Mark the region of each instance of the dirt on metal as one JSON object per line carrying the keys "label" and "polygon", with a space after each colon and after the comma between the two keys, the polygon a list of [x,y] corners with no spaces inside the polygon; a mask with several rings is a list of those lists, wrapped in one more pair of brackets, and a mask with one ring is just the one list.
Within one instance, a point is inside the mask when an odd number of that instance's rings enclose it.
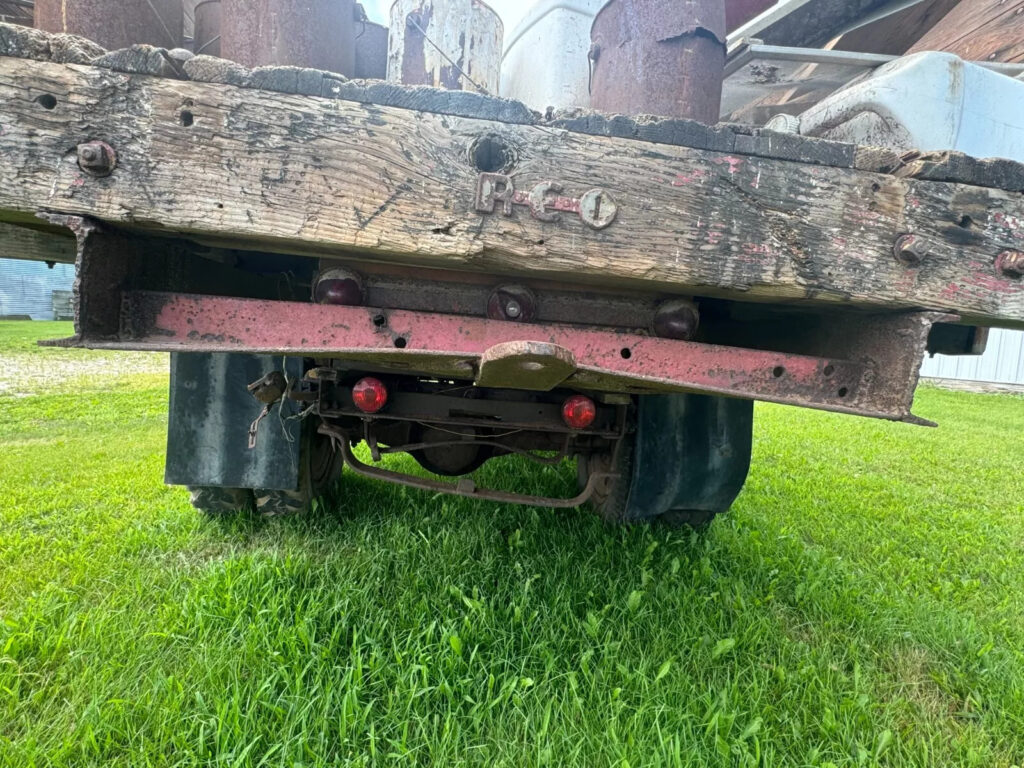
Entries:
{"label": "dirt on metal", "polygon": [[503,36],[503,26],[499,16],[485,4],[477,0],[396,0],[391,10],[387,77],[389,81],[412,85],[426,85],[451,90],[463,90],[498,94]]}
{"label": "dirt on metal", "polygon": [[36,0],[34,8],[35,27],[48,32],[72,34],[87,38],[110,50],[128,47],[134,44],[144,43],[166,48],[180,47],[182,43],[184,17],[182,0]]}
{"label": "dirt on metal", "polygon": [[329,71],[352,77],[355,71],[355,13],[353,0],[221,0],[220,52],[222,57],[249,67],[276,65],[305,67]]}
{"label": "dirt on metal", "polygon": [[693,119],[709,125],[717,124],[720,113],[722,81],[726,55],[725,42],[726,21],[724,0],[610,0],[598,14],[592,28],[591,60],[592,64],[592,106],[598,111],[631,115],[648,114],[668,117]]}

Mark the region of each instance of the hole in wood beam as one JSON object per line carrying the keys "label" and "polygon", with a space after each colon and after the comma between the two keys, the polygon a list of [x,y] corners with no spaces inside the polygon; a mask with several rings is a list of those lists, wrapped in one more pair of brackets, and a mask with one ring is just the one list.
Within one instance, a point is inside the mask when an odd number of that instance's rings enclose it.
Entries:
{"label": "hole in wood beam", "polygon": [[835,368],[833,365],[829,364],[823,369],[823,373],[825,377],[830,377],[835,373]]}
{"label": "hole in wood beam", "polygon": [[56,107],[58,102],[55,96],[51,94],[42,94],[35,99],[36,102],[41,105],[44,109],[51,110]]}
{"label": "hole in wood beam", "polygon": [[504,137],[494,134],[488,134],[477,139],[470,149],[470,162],[478,171],[486,173],[508,173],[518,161],[518,155],[514,146]]}
{"label": "hole in wood beam", "polygon": [[773,370],[773,376],[776,378],[781,378],[785,373],[785,368],[782,366],[776,366]]}
{"label": "hole in wood beam", "polygon": [[180,118],[181,124],[185,127],[190,127],[194,124],[195,120],[194,115],[191,111],[187,110],[182,110],[180,114]]}
{"label": "hole in wood beam", "polygon": [[632,351],[628,348],[622,348],[620,354],[623,359],[630,359],[632,356]]}
{"label": "hole in wood beam", "polygon": [[394,340],[394,346],[397,348],[402,349],[406,348],[407,344],[407,340],[403,337],[399,337]]}
{"label": "hole in wood beam", "polygon": [[849,393],[849,389],[845,387],[841,387],[838,392],[838,396],[841,398],[845,398]]}
{"label": "hole in wood beam", "polygon": [[974,224],[974,221],[971,216],[964,214],[960,218],[957,223],[958,226],[963,229],[971,229]]}

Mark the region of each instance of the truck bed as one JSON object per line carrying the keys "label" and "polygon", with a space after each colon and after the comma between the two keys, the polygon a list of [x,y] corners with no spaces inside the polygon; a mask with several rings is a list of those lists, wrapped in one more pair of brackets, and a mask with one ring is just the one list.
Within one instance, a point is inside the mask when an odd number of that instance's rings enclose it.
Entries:
{"label": "truck bed", "polygon": [[[1014,267],[1024,234],[1024,169],[1008,161],[980,161],[957,155],[898,158],[892,152],[731,126],[708,127],[688,121],[628,118],[585,113],[541,116],[514,102],[473,94],[354,81],[311,69],[267,68],[252,71],[202,55],[179,65],[158,49],[140,46],[94,58],[34,30],[4,26],[0,31],[0,221],[46,229],[39,212],[83,215],[132,231],[179,236],[214,246],[553,280],[571,284],[813,307],[843,306],[887,311],[925,309],[957,313],[965,323],[1024,328],[1024,284]],[[116,171],[100,178],[81,171],[74,148],[93,139],[107,142],[116,151]],[[89,60],[89,65],[59,63],[53,59]]]}

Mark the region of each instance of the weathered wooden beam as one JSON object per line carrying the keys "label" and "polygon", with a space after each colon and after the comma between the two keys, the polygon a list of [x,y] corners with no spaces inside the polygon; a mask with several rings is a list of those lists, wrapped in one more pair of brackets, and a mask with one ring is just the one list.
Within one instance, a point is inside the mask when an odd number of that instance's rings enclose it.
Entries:
{"label": "weathered wooden beam", "polygon": [[74,237],[57,235],[7,223],[0,223],[0,258],[32,260],[50,263],[75,263],[76,244]]}
{"label": "weathered wooden beam", "polygon": [[[1024,198],[1020,193],[609,137],[589,136],[543,125],[520,125],[228,86],[122,74],[104,69],[0,58],[0,220],[44,210],[80,214],[131,228],[183,235],[236,247],[558,279],[567,282],[746,300],[956,311],[976,323],[1024,327],[1024,282],[997,271],[999,256],[1024,240]],[[89,176],[77,164],[75,146],[90,139],[107,141],[117,152],[118,166],[108,177]],[[503,184],[481,190],[481,170],[507,173],[519,194],[505,205]],[[577,212],[587,191],[604,190],[588,198],[590,219],[608,225],[596,230]],[[912,245],[896,258],[893,244],[912,233]],[[530,214],[530,192],[544,205],[539,218]],[[618,209],[614,221],[607,220],[612,200]]]}
{"label": "weathered wooden beam", "polygon": [[785,0],[730,34],[730,45],[742,38],[756,38],[768,44],[801,47],[816,47],[825,43],[853,22],[884,5],[888,0]]}
{"label": "weathered wooden beam", "polygon": [[910,53],[932,50],[949,51],[971,61],[1024,62],[1024,0],[963,0],[909,49]]}

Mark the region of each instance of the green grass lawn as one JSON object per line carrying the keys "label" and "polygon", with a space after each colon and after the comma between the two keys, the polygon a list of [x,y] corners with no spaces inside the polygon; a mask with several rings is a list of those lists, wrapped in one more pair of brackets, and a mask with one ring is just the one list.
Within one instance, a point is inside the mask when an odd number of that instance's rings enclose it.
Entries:
{"label": "green grass lawn", "polygon": [[[583,512],[556,512],[437,497],[346,476],[340,503],[308,520],[203,520],[190,509],[184,491],[162,485],[167,377],[152,375],[83,378],[76,386],[0,397],[0,766],[354,765],[607,766],[1008,766],[1024,764],[1024,398],[921,390],[916,412],[942,424],[937,431],[771,406],[758,407],[753,474],[734,510],[703,535],[660,529],[610,529]],[[67,326],[0,323],[0,360],[28,355],[41,366],[54,351],[30,348],[33,337],[69,335]],[[570,468],[542,475],[514,461],[491,470],[494,477],[539,491],[564,489]]]}

